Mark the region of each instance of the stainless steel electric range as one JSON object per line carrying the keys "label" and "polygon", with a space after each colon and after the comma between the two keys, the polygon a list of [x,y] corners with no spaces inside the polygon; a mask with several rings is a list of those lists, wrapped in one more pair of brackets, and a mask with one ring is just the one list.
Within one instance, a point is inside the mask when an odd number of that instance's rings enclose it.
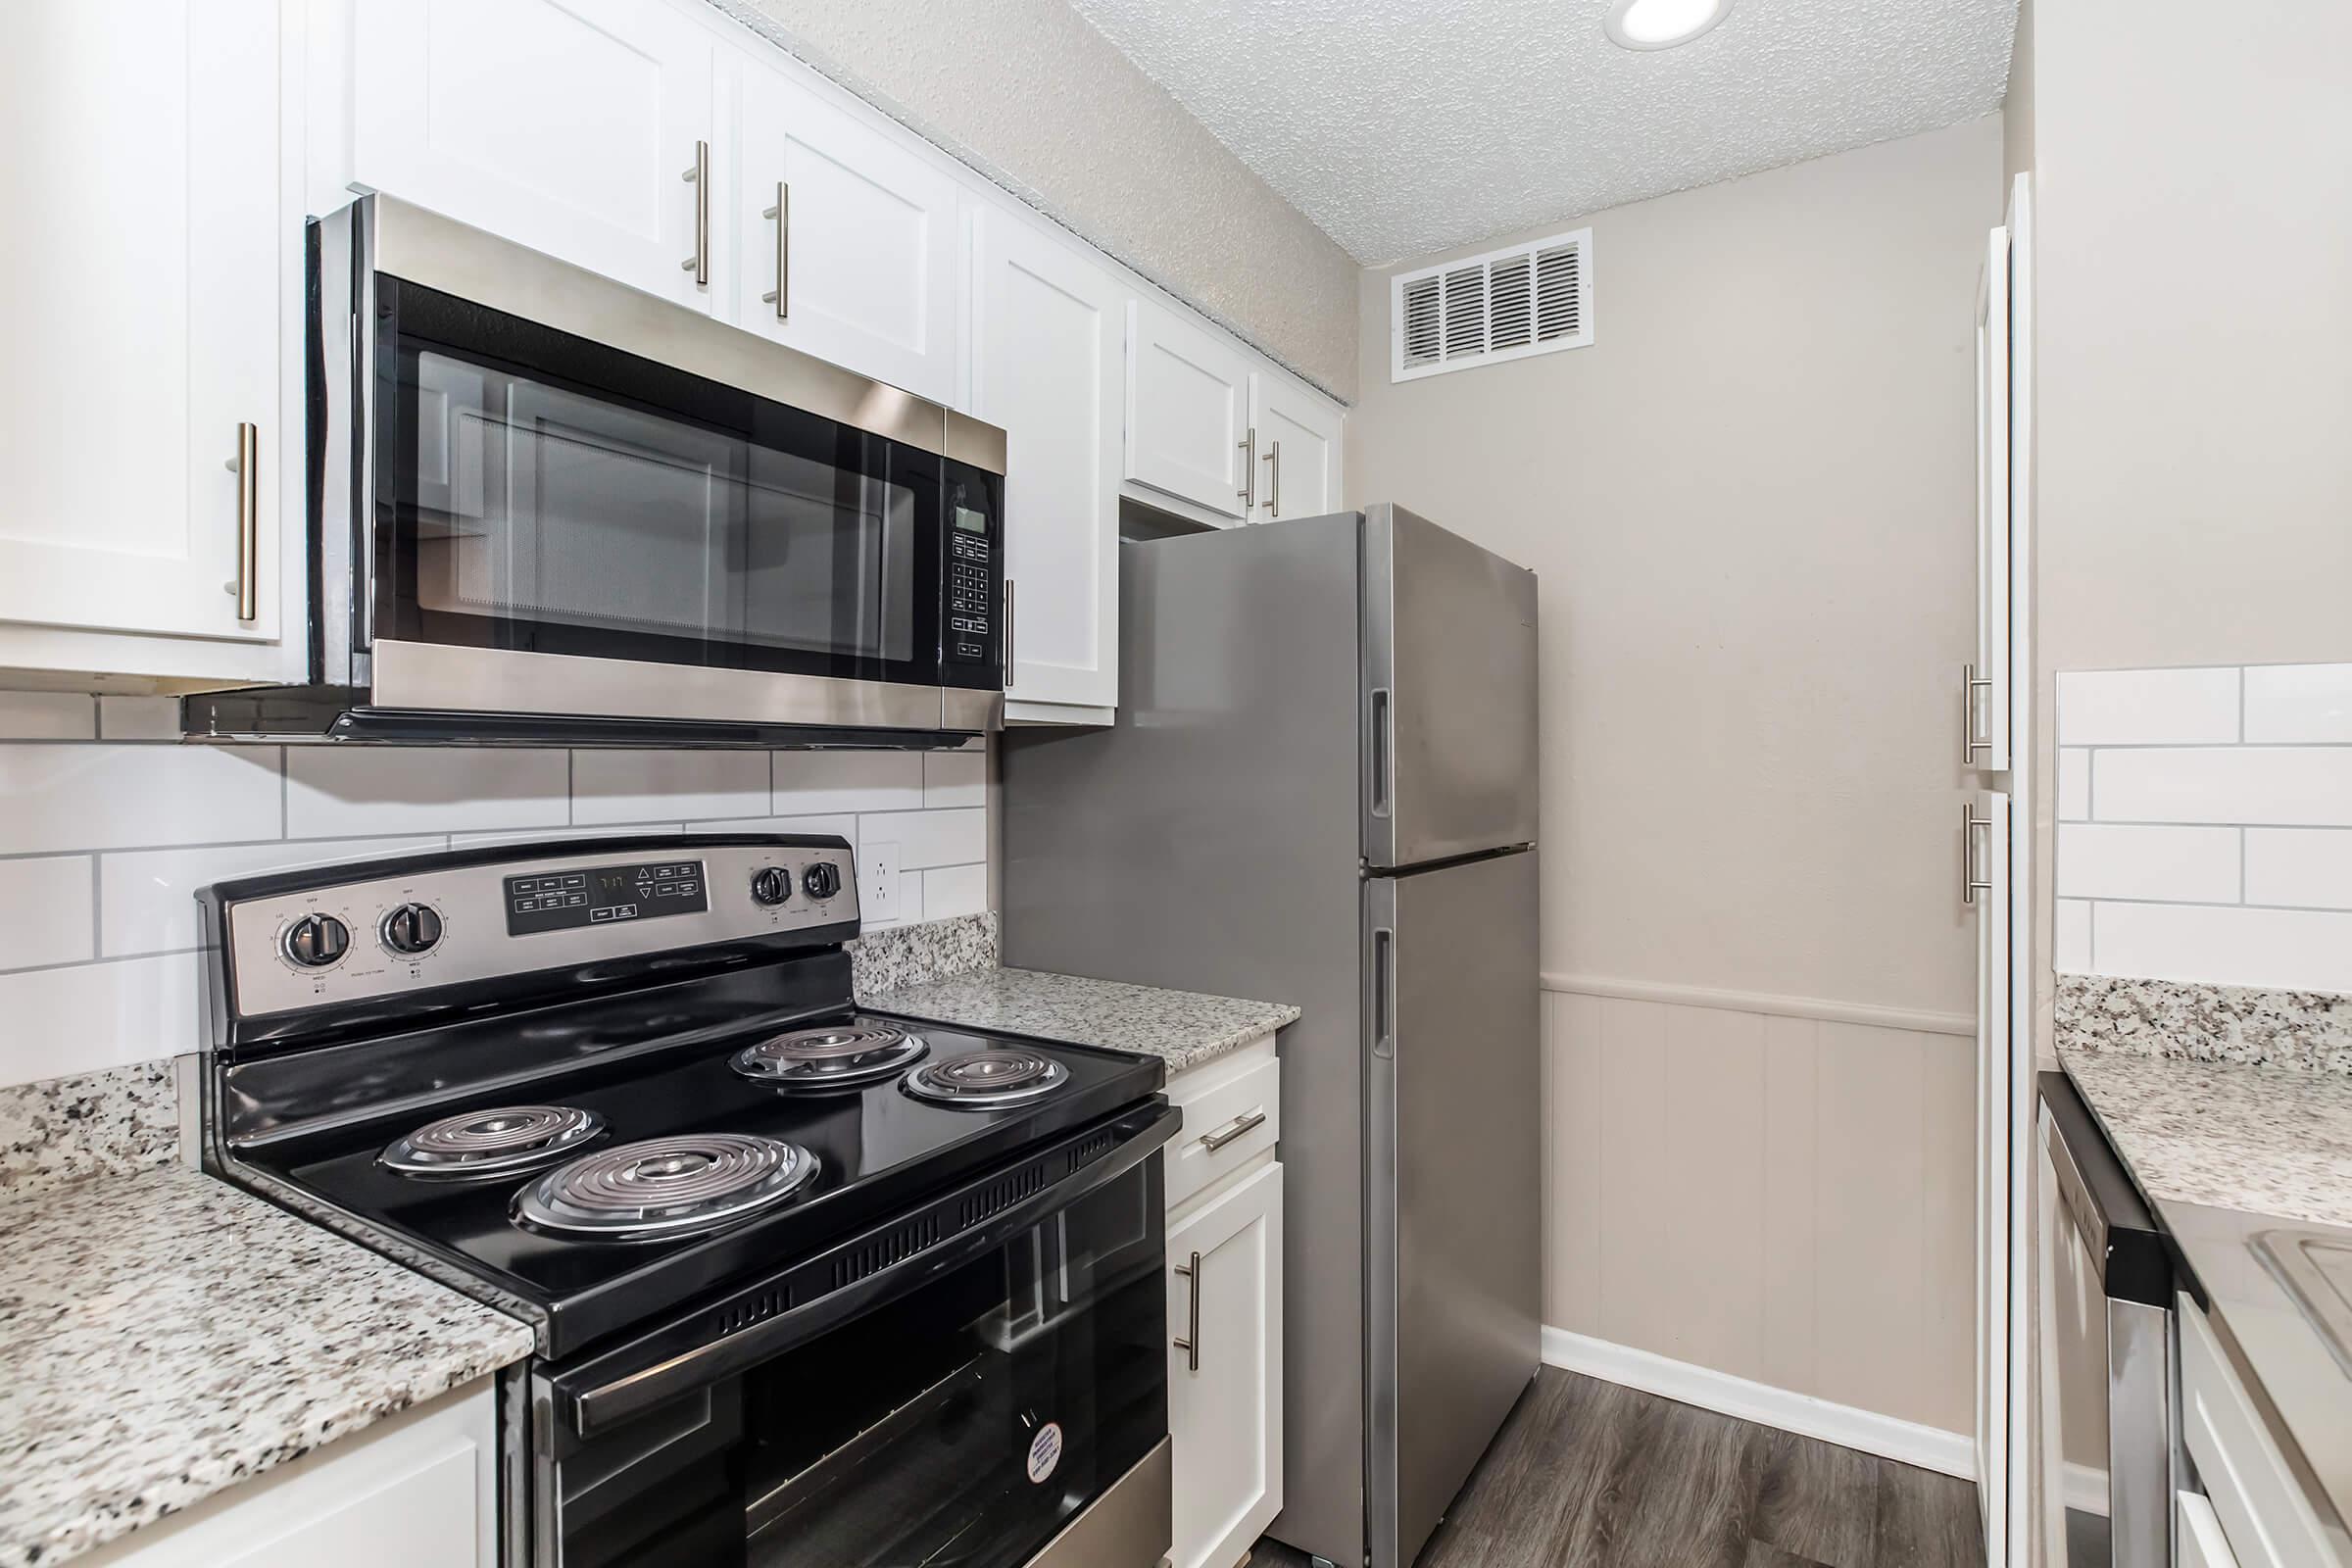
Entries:
{"label": "stainless steel electric range", "polygon": [[843,944],[859,930],[852,852],[840,838],[691,834],[479,848],[226,881],[204,891],[212,1033],[201,1118],[208,1168],[531,1322],[538,1352],[501,1378],[506,1558],[514,1568],[1153,1568],[1170,1544],[1161,1147],[1176,1129],[1157,1060],[859,1011]]}

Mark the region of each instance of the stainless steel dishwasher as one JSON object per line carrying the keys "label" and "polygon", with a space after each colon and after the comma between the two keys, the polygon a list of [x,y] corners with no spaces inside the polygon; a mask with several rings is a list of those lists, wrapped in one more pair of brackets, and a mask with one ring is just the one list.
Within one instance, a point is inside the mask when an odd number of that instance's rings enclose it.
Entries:
{"label": "stainless steel dishwasher", "polygon": [[2173,1276],[2167,1246],[2157,1221],[2064,1073],[2039,1075],[2038,1194],[2040,1250],[2039,1366],[2043,1426],[2040,1532],[2047,1568],[2171,1568],[2175,1385]]}

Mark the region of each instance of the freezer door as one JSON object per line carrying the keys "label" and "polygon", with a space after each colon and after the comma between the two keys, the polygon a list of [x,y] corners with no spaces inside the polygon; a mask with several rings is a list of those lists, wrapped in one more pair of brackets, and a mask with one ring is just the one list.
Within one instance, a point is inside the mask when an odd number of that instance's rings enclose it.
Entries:
{"label": "freezer door", "polygon": [[1408,1568],[1538,1368],[1540,1357],[1540,1072],[1536,933],[1538,856],[1529,850],[1365,884],[1367,1332],[1367,1542],[1370,1568]]}
{"label": "freezer door", "polygon": [[1403,866],[1535,841],[1538,808],[1536,579],[1530,572],[1400,508],[1385,504],[1366,509],[1363,526],[1363,854],[1373,867]]}

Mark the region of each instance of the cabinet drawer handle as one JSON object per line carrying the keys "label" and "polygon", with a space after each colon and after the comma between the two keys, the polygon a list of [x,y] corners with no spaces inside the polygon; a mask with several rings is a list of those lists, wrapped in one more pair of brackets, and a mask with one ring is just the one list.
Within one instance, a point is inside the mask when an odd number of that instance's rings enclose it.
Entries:
{"label": "cabinet drawer handle", "polygon": [[763,301],[773,305],[777,320],[789,319],[789,238],[790,222],[788,183],[780,180],[776,187],[776,203],[761,215],[775,221],[775,258],[776,289],[761,296]]}
{"label": "cabinet drawer handle", "polygon": [[1271,442],[1264,460],[1270,466],[1268,498],[1269,517],[1279,518],[1280,466],[1280,444],[1278,439]]}
{"label": "cabinet drawer handle", "polygon": [[699,287],[709,284],[710,221],[709,142],[697,139],[694,166],[683,172],[682,179],[696,186],[694,230],[695,242],[694,254],[680,263],[681,270],[692,272]]}
{"label": "cabinet drawer handle", "polygon": [[1973,765],[1976,753],[1989,750],[1990,742],[1977,739],[1978,725],[1978,710],[1977,693],[1981,690],[1989,691],[1992,683],[1989,678],[1979,676],[1976,665],[1972,662],[1964,666],[1963,720],[1963,766]]}
{"label": "cabinet drawer handle", "polygon": [[255,422],[238,423],[236,455],[224,465],[237,476],[237,574],[228,589],[236,598],[236,618],[249,623],[258,617],[258,548],[260,494],[259,431]]}
{"label": "cabinet drawer handle", "polygon": [[1213,1152],[1232,1143],[1264,1124],[1267,1118],[1263,1110],[1254,1110],[1237,1117],[1223,1129],[1202,1136],[1200,1141],[1206,1151]]}
{"label": "cabinet drawer handle", "polygon": [[1200,1267],[1201,1255],[1198,1250],[1189,1253],[1189,1264],[1176,1265],[1175,1272],[1187,1279],[1189,1288],[1188,1336],[1173,1341],[1174,1347],[1187,1352],[1189,1371],[1196,1373],[1200,1370]]}
{"label": "cabinet drawer handle", "polygon": [[1237,494],[1244,500],[1246,514],[1255,509],[1255,469],[1257,459],[1254,427],[1250,427],[1244,440],[1236,445],[1244,453],[1244,484]]}
{"label": "cabinet drawer handle", "polygon": [[1990,828],[1990,817],[1979,817],[1974,813],[1973,803],[1963,802],[1962,872],[1964,906],[1974,906],[1977,893],[1991,891],[1993,883],[1977,878],[1974,851],[1975,829]]}

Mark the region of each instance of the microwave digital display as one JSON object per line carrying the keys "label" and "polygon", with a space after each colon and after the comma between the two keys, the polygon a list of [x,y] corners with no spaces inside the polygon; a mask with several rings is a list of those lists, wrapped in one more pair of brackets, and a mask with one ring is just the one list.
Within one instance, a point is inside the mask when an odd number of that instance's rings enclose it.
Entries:
{"label": "microwave digital display", "polygon": [[954,510],[954,524],[958,531],[975,534],[986,534],[988,530],[988,517],[985,513],[958,505]]}

